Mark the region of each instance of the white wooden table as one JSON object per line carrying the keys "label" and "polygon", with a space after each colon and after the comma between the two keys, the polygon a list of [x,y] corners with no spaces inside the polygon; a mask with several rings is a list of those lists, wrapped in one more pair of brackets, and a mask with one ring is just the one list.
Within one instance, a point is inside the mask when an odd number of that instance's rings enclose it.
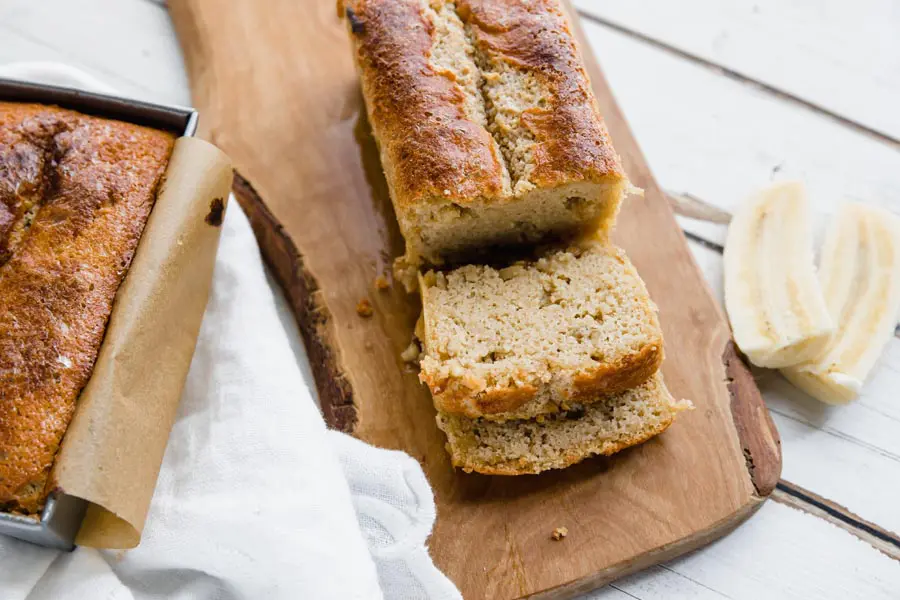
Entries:
{"label": "white wooden table", "polygon": [[[827,1],[795,0],[681,0],[575,0],[592,46],[661,185],[671,194],[696,257],[714,291],[722,298],[721,247],[729,211],[747,194],[777,177],[799,177],[805,180],[823,218],[844,198],[880,204],[900,213],[900,4],[889,0]],[[853,405],[831,409],[801,394],[773,372],[759,372],[759,383],[783,440],[783,483],[755,517],[729,536],[703,550],[620,581],[589,596],[602,600],[697,598],[899,599],[900,587],[900,333],[861,398]],[[189,105],[190,95],[180,53],[163,0],[0,0],[0,63],[25,60],[58,60],[80,67],[134,97]]]}

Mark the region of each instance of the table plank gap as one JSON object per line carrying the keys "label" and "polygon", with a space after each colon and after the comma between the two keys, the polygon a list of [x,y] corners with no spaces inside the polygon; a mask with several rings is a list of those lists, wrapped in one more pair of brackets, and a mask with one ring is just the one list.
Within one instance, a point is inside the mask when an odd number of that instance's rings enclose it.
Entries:
{"label": "table plank gap", "polygon": [[579,9],[578,13],[581,18],[606,28],[614,30],[631,38],[672,54],[692,63],[706,68],[730,79],[756,88],[797,106],[813,112],[851,129],[894,147],[900,150],[900,138],[874,128],[852,118],[843,115],[816,102],[809,100],[776,86],[751,77],[724,65],[673,45],[616,22],[609,20],[594,13]]}
{"label": "table plank gap", "polygon": [[[837,124],[827,118],[785,102],[613,30],[584,19],[590,43],[606,66],[615,94],[626,108],[633,128],[658,180],[669,192],[688,193],[731,213],[752,193],[773,180],[804,180],[818,222],[824,222],[845,201],[861,201],[897,212],[900,182],[894,175],[900,167],[900,153],[895,148]],[[728,227],[719,223],[679,216],[681,226],[723,245]],[[628,202],[641,202],[637,197]]]}
{"label": "table plank gap", "polygon": [[683,229],[684,235],[690,240],[699,244],[708,249],[720,254],[724,252],[724,247],[720,244],[709,240],[690,230]]}
{"label": "table plank gap", "polygon": [[[691,598],[697,600],[721,600],[721,594],[735,598],[816,598],[820,600],[845,600],[849,598],[894,600],[900,580],[900,564],[838,525],[789,505],[767,501],[754,518],[741,525],[731,534],[705,549],[665,563],[667,570],[657,566],[614,582],[616,587],[641,600],[669,600],[673,598]],[[618,600],[625,596],[607,594],[608,588],[580,600]]]}
{"label": "table plank gap", "polygon": [[782,479],[777,485],[776,490],[771,497],[774,501],[797,509],[827,521],[847,531],[870,545],[892,559],[900,561],[900,536],[894,532],[883,528],[863,518],[837,503],[795,484]]}
{"label": "table plank gap", "polygon": [[723,225],[727,225],[730,221],[732,217],[731,213],[711,203],[707,202],[688,192],[677,193],[663,190],[672,209],[678,215],[705,222]]}
{"label": "table plank gap", "polygon": [[680,572],[670,567],[663,563],[659,565],[659,568],[671,573],[692,583],[693,584],[702,588],[708,590],[718,597],[724,598],[728,600],[732,600],[732,596],[730,596],[703,583],[688,575]]}
{"label": "table plank gap", "polygon": [[891,461],[900,463],[900,458],[897,454],[854,436],[832,428],[814,423],[807,419],[795,414],[791,414],[771,405],[768,405],[769,411],[782,417],[788,419],[817,430],[825,434],[853,444],[860,447],[876,453]]}
{"label": "table plank gap", "polygon": [[619,587],[614,584],[609,584],[608,587],[630,598],[637,600],[642,600],[641,598],[633,594],[626,591]]}

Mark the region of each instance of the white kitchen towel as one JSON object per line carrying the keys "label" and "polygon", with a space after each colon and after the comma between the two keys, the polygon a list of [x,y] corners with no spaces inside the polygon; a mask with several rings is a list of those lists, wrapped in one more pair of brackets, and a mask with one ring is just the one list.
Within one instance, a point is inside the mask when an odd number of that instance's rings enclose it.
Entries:
{"label": "white kitchen towel", "polygon": [[[123,552],[79,548],[66,554],[0,536],[0,599],[37,600],[65,598],[123,600],[161,598],[192,599],[456,599],[461,597],[451,582],[434,567],[424,546],[436,516],[431,490],[418,463],[404,453],[377,449],[339,433],[327,431],[291,347],[290,337],[276,311],[277,290],[271,290],[249,222],[233,200],[226,215],[211,293],[177,419],[171,435],[140,547]],[[106,91],[110,88],[78,71],[59,64],[31,63],[0,67],[0,76]]]}

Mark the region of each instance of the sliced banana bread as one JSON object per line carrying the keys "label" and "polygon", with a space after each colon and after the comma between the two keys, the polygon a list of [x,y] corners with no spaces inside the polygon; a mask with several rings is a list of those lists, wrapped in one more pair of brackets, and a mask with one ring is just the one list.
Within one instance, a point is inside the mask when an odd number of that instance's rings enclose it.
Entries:
{"label": "sliced banana bread", "polygon": [[480,419],[471,419],[439,413],[437,417],[438,426],[447,434],[447,446],[453,465],[466,471],[494,475],[511,475],[534,474],[551,469],[565,468],[594,455],[609,455],[643,442],[663,432],[673,421],[677,413],[692,407],[689,401],[675,401],[667,390],[661,375],[657,374],[644,384],[593,404],[576,406],[567,411],[534,420],[515,420],[502,423]]}
{"label": "sliced banana bread", "polygon": [[645,382],[656,372],[663,358],[663,339],[655,308],[642,281],[622,250],[603,242],[590,242],[576,248],[541,250],[538,258],[499,269],[482,265],[468,265],[445,273],[430,271],[419,278],[423,309],[421,380],[430,387],[438,411],[493,420],[522,419],[569,410],[574,404],[586,404]]}
{"label": "sliced banana bread", "polygon": [[370,123],[378,146],[395,210],[407,247],[407,256],[398,263],[402,273],[412,274],[422,261],[438,265],[496,245],[531,243],[552,235],[609,227],[629,186],[602,119],[567,18],[559,0],[456,0],[343,0],[343,7],[353,45]]}

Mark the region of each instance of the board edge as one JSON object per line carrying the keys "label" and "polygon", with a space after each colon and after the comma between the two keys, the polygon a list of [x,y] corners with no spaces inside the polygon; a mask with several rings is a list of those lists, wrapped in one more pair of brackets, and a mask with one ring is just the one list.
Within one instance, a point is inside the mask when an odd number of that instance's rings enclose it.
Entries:
{"label": "board edge", "polygon": [[521,597],[516,600],[568,600],[593,591],[607,584],[650,567],[699,549],[728,534],[752,516],[766,501],[767,497],[750,496],[748,502],[729,515],[711,525],[705,529],[641,555],[635,559],[629,559],[611,566],[588,577],[530,595]]}
{"label": "board edge", "polygon": [[722,361],[725,368],[727,388],[731,398],[731,413],[746,464],[756,495],[761,498],[766,498],[773,492],[780,478],[782,465],[781,439],[748,365],[733,340],[729,339],[726,344],[722,356]]}
{"label": "board edge", "polygon": [[232,189],[235,197],[247,215],[263,256],[289,301],[302,336],[318,392],[320,405],[326,423],[329,427],[347,433],[352,433],[358,420],[352,385],[341,367],[330,313],[322,298],[317,280],[305,265],[304,257],[250,182],[235,169]]}

